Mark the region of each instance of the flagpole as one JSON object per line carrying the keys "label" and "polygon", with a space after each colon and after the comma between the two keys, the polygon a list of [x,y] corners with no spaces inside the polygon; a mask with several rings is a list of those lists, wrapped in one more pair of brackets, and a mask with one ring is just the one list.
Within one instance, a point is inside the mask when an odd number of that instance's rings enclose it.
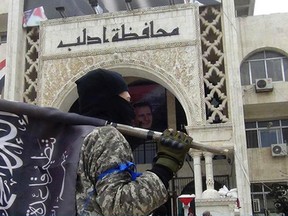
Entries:
{"label": "flagpole", "polygon": [[52,107],[42,107],[35,105],[22,102],[9,101],[7,100],[0,99],[0,111],[11,113],[19,115],[27,115],[33,118],[44,119],[48,119],[49,121],[56,122],[61,122],[66,124],[83,125],[104,126],[108,124],[106,120],[95,118],[85,116],[74,113],[68,113],[64,112]]}
{"label": "flagpole", "polygon": [[[120,124],[111,123],[111,125],[112,125],[118,129],[118,130],[124,134],[150,140],[159,140],[162,134],[162,132],[159,132],[131,126]],[[230,151],[227,149],[217,147],[213,147],[200,143],[193,141],[190,143],[190,147],[199,150],[206,151],[218,154],[226,154]]]}
{"label": "flagpole", "polygon": [[[102,119],[80,115],[75,113],[69,113],[61,111],[55,108],[49,107],[41,107],[36,105],[20,102],[11,101],[0,99],[0,111],[4,112],[11,113],[18,115],[26,115],[31,118],[44,119],[54,122],[59,122],[67,124],[80,125],[85,125],[100,126],[111,125],[118,129],[121,133],[132,136],[149,140],[159,140],[163,132],[159,132],[145,129],[111,122]],[[230,150],[206,145],[194,141],[189,145],[193,148],[199,150],[206,151],[218,154],[225,154]]]}

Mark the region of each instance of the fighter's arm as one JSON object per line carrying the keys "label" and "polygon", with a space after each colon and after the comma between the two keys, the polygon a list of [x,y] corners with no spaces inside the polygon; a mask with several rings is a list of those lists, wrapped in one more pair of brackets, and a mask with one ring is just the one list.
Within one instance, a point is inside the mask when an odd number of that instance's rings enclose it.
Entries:
{"label": "fighter's arm", "polygon": [[96,183],[96,187],[98,194],[96,199],[101,208],[103,215],[134,216],[147,215],[167,201],[167,191],[164,185],[157,175],[152,172],[146,171],[134,181],[131,181],[131,177],[126,173],[111,175],[103,180]]}
{"label": "fighter's arm", "polygon": [[117,168],[120,164],[124,164],[128,162],[133,162],[133,155],[130,146],[122,135],[115,128],[107,126],[93,132],[85,139],[84,148],[82,151],[82,162],[83,170],[86,175],[86,179],[89,179],[94,186],[95,192],[92,199],[91,198],[89,206],[94,205],[94,209],[98,211],[100,210],[103,215],[111,216],[115,215],[119,216],[123,215],[128,216],[147,215],[152,211],[167,201],[167,191],[162,181],[155,173],[148,171],[145,172],[134,180],[131,177],[130,173],[127,171],[118,172]]}

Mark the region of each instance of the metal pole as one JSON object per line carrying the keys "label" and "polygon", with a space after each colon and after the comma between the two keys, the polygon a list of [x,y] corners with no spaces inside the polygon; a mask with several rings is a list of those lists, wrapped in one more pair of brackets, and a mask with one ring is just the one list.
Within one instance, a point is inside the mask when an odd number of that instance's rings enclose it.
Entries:
{"label": "metal pole", "polygon": [[[50,121],[57,122],[61,122],[67,124],[82,125],[103,126],[108,125],[112,125],[124,134],[144,139],[151,140],[159,140],[163,132],[159,132],[145,129],[131,126],[122,124],[112,123],[114,122],[109,123],[108,121],[102,119],[80,115],[75,113],[69,113],[63,112],[55,108],[49,107],[42,107],[26,103],[21,102],[17,102],[0,99],[0,111],[11,113],[19,115],[27,115],[31,117],[42,119],[46,119]],[[191,148],[214,153],[223,154],[228,153],[229,150],[221,148],[208,146],[194,141],[190,145]]]}

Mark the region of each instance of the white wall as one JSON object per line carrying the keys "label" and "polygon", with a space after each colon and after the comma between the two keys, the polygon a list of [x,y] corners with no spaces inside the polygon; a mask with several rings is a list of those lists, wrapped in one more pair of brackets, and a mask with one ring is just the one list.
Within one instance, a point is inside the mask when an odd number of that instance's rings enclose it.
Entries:
{"label": "white wall", "polygon": [[8,14],[9,4],[9,0],[1,0],[0,13],[0,32],[6,32],[7,30],[7,26]]}
{"label": "white wall", "polygon": [[9,6],[8,8],[9,2],[9,0],[1,0],[0,14],[4,14],[8,13],[8,10]]}
{"label": "white wall", "polygon": [[[237,18],[239,35],[239,57],[241,62],[251,54],[264,49],[270,49],[288,56],[288,48],[287,37],[288,27],[287,22],[288,13],[283,13],[279,14],[265,15],[241,18]],[[288,88],[288,82],[273,82],[273,92],[255,93],[255,85],[242,86],[243,94],[244,112],[245,120],[287,119],[288,117],[288,108],[287,110],[288,100],[287,94]],[[287,180],[287,176],[283,175],[283,173],[287,173],[288,157],[272,157],[271,150],[270,148],[253,148],[248,149],[249,175],[251,182],[274,182]]]}
{"label": "white wall", "polygon": [[[241,62],[251,54],[264,49],[270,49],[288,56],[288,47],[287,38],[288,26],[286,21],[288,16],[288,13],[280,13],[278,14],[264,15],[241,18],[237,18],[237,22],[239,35],[239,57]],[[243,101],[244,105],[245,119],[255,119],[275,118],[288,117],[288,113],[287,109],[282,109],[288,105],[288,99],[285,93],[288,89],[288,82],[273,82],[274,88],[272,92],[264,93],[255,93],[255,85],[245,86],[242,87],[243,93]]]}
{"label": "white wall", "polygon": [[254,52],[258,49],[270,47],[270,48],[274,48],[279,51],[283,51],[287,56],[288,52],[288,46],[287,39],[288,25],[287,23],[288,13],[280,13],[277,14],[253,16],[242,18],[237,18],[238,24],[240,52],[240,61],[242,61],[249,53]]}

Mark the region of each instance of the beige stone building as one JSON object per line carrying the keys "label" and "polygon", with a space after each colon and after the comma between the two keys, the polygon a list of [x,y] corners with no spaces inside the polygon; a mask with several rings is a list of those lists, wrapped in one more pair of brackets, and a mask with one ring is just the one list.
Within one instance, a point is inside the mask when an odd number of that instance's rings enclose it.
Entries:
{"label": "beige stone building", "polygon": [[[116,8],[101,13],[63,17],[56,19],[49,18],[38,26],[22,28],[22,15],[30,1],[6,0],[0,11],[0,34],[2,42],[0,46],[0,61],[6,57],[5,84],[1,97],[8,100],[22,101],[42,106],[52,106],[66,112],[77,110],[77,94],[75,81],[89,71],[98,68],[105,68],[120,72],[130,86],[134,95],[142,100],[147,96],[154,107],[155,114],[154,119],[159,122],[158,128],[168,127],[180,130],[185,129],[194,140],[206,146],[229,149],[229,153],[218,154],[191,148],[186,165],[171,182],[170,188],[169,213],[173,215],[183,215],[181,204],[177,198],[180,194],[196,194],[195,204],[197,216],[207,209],[215,215],[256,215],[265,215],[263,210],[268,209],[272,215],[277,215],[272,199],[268,195],[274,182],[287,184],[288,172],[287,142],[288,138],[288,97],[286,92],[288,88],[288,44],[286,38],[288,28],[287,13],[258,16],[253,16],[254,1],[210,1],[206,4],[200,4],[187,1],[177,1],[155,6],[144,5],[136,7],[127,3],[128,9],[121,10]],[[155,152],[155,143],[145,143],[134,153],[139,171],[151,167],[151,159]],[[236,207],[236,198],[220,197],[218,191],[224,184],[229,190],[236,187],[241,209]],[[7,42],[3,40],[7,34]]]}

